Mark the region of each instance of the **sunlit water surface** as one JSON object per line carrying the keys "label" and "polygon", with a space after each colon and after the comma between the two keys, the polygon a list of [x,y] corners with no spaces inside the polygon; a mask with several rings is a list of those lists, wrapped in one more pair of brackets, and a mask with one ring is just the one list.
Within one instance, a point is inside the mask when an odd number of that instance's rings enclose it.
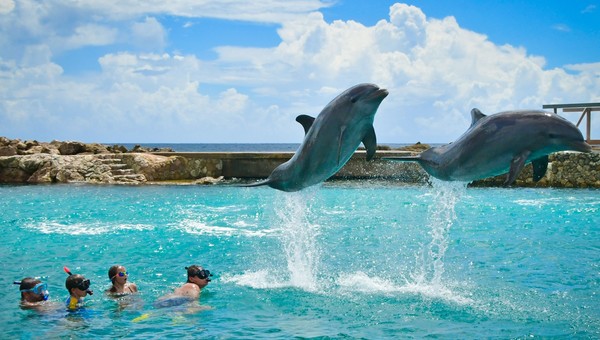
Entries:
{"label": "sunlit water surface", "polygon": [[[4,338],[115,337],[287,338],[291,337],[372,338],[461,338],[600,337],[600,191],[594,190],[518,189],[466,189],[464,184],[435,183],[431,186],[403,186],[388,182],[333,182],[297,193],[284,193],[268,188],[242,188],[227,186],[109,186],[65,185],[39,186],[0,186],[1,266],[0,328]],[[196,304],[156,309],[152,303],[185,281],[185,265],[201,264],[216,274]],[[66,297],[64,265],[90,278],[96,293],[87,299],[86,310],[75,314],[65,312],[62,305]],[[18,287],[11,282],[26,276],[46,276],[51,295],[45,311],[20,310]],[[102,293],[109,285],[107,269],[116,262],[127,267],[141,294],[115,301]]]}

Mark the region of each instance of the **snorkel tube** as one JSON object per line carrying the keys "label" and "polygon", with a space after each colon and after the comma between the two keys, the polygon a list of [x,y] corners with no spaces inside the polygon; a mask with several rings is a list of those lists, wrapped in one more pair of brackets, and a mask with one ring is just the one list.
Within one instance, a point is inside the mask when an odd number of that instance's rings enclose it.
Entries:
{"label": "snorkel tube", "polygon": [[[69,276],[73,275],[69,269],[68,267],[64,266],[63,269]],[[84,290],[90,295],[93,295],[93,291],[88,288],[88,289]],[[89,280],[88,281],[89,283]]]}

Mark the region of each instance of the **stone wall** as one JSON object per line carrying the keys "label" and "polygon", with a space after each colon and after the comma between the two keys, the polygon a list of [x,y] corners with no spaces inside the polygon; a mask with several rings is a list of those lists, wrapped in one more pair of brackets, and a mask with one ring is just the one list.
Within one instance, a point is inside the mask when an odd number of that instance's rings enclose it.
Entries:
{"label": "stone wall", "polygon": [[[522,187],[550,187],[573,188],[600,188],[600,153],[596,152],[588,153],[566,152],[550,154],[548,169],[545,176],[541,180],[536,183],[533,182],[533,173],[531,164],[527,165],[516,180],[513,186]],[[480,187],[495,186],[502,186],[506,178],[506,175],[503,175],[473,182],[471,185]]]}
{"label": "stone wall", "polygon": [[[148,153],[65,155],[41,153],[28,155],[0,156],[0,183],[67,183],[74,182],[97,183],[117,183],[138,184],[147,182],[170,181],[191,181],[206,177],[265,178],[278,165],[289,159],[294,153],[174,153],[154,154]],[[547,174],[538,183],[533,183],[531,166],[527,165],[513,186],[534,187],[600,188],[600,154],[596,152],[587,154],[565,152],[551,155]],[[379,178],[414,184],[427,184],[430,176],[415,162],[394,162],[382,160],[381,157],[398,156],[398,152],[386,151],[378,151],[374,160],[366,163],[364,151],[357,151],[348,163],[333,177],[342,179]],[[507,176],[504,175],[473,182],[471,186],[502,186]]]}
{"label": "stone wall", "polygon": [[124,163],[128,165],[135,173],[144,175],[148,181],[163,181],[192,180],[204,177],[219,177],[222,173],[223,163],[221,159],[212,159],[185,157],[180,155],[168,156],[149,154],[123,154],[121,157]]}
{"label": "stone wall", "polygon": [[0,183],[64,183],[77,182],[100,183],[111,183],[111,168],[93,155],[82,155],[70,156],[50,154],[35,154],[33,155],[19,155],[4,157],[0,157]]}

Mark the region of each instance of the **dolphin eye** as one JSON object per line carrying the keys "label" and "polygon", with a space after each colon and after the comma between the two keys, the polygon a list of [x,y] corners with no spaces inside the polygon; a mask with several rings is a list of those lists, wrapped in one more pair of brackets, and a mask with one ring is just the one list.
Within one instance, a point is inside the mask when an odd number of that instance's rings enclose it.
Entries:
{"label": "dolphin eye", "polygon": [[554,139],[558,137],[556,134],[550,133],[549,132],[548,136],[550,139]]}
{"label": "dolphin eye", "polygon": [[351,103],[356,103],[357,99],[358,101],[358,96],[354,96],[352,97],[351,98]]}

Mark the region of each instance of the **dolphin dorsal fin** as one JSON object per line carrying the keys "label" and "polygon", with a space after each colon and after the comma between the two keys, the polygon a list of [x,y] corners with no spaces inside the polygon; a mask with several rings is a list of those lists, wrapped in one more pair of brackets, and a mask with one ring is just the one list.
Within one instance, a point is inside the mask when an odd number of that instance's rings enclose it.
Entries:
{"label": "dolphin dorsal fin", "polygon": [[315,119],[316,118],[306,115],[300,115],[296,117],[296,121],[302,125],[305,131],[305,134],[307,134],[313,123]]}
{"label": "dolphin dorsal fin", "polygon": [[482,113],[479,109],[475,108],[474,107],[471,111],[471,117],[472,119],[471,126],[475,125],[481,118],[486,117],[486,115]]}

